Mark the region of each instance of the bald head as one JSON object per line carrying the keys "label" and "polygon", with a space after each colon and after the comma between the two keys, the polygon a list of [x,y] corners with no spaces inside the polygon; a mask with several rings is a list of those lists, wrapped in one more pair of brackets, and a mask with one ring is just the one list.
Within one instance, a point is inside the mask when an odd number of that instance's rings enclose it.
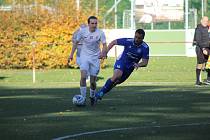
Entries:
{"label": "bald head", "polygon": [[203,18],[202,16],[201,22],[202,26],[206,27],[207,25],[208,27],[208,18],[209,17],[205,16]]}

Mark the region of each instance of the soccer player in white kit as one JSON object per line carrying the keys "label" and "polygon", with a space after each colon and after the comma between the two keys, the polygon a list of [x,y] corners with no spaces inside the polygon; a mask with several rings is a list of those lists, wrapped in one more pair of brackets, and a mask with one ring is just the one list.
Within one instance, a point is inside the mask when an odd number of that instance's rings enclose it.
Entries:
{"label": "soccer player in white kit", "polygon": [[[80,55],[80,69],[81,73],[80,86],[80,92],[82,96],[86,98],[86,79],[88,72],[90,75],[90,93],[91,105],[94,104],[94,100],[96,88],[96,84],[97,76],[100,70],[100,59],[106,57],[106,48],[107,50],[106,38],[104,32],[97,28],[97,18],[94,16],[90,16],[88,19],[88,27],[84,28],[83,28],[78,32],[76,40],[76,44],[78,44],[82,39],[82,43]],[[73,55],[76,49],[72,49],[70,57],[71,61],[73,57]],[[100,43],[104,44],[103,45],[102,52],[100,48]]]}

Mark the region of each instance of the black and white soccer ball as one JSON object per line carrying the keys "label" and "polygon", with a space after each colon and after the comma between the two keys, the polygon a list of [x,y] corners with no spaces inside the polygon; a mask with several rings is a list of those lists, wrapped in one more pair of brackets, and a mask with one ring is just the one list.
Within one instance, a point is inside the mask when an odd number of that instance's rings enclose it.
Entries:
{"label": "black and white soccer ball", "polygon": [[81,95],[74,95],[72,101],[74,105],[79,106],[84,106],[85,104],[85,97],[84,97]]}

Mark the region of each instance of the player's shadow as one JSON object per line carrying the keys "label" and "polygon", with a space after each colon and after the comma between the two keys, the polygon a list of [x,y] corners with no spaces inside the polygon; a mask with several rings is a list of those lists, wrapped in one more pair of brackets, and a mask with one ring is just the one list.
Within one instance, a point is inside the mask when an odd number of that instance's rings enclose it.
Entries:
{"label": "player's shadow", "polygon": [[103,77],[97,76],[97,80],[95,81],[103,80],[105,78]]}
{"label": "player's shadow", "polygon": [[114,66],[110,64],[106,64],[103,69],[112,68]]}
{"label": "player's shadow", "polygon": [[[0,97],[1,109],[0,107],[1,117],[0,122],[10,123],[10,125],[5,125],[4,130],[14,133],[0,133],[0,137],[4,139],[14,139],[14,135],[17,133],[12,131],[17,129],[21,131],[33,132],[33,136],[40,137],[44,139],[51,139],[59,134],[63,136],[68,134],[65,133],[67,132],[61,133],[61,131],[72,130],[72,133],[76,133],[80,130],[87,133],[90,130],[99,130],[113,128],[125,128],[129,127],[134,129],[127,130],[122,132],[124,138],[130,137],[130,130],[134,131],[133,135],[138,137],[137,139],[143,136],[152,136],[163,138],[162,134],[167,134],[167,137],[179,134],[184,137],[186,134],[193,132],[197,135],[196,131],[202,128],[203,132],[199,132],[199,136],[207,136],[208,138],[200,138],[207,140],[209,137],[209,125],[202,125],[202,122],[209,123],[209,111],[208,109],[210,96],[209,92],[209,88],[198,89],[193,87],[189,87],[162,85],[158,86],[154,85],[130,86],[118,86],[111,91],[109,95],[105,96],[102,101],[99,101],[96,106],[91,107],[88,100],[86,107],[77,107],[72,104],[72,99],[75,94],[79,94],[78,87],[43,88],[25,87],[21,88],[0,87]],[[51,133],[46,136],[38,131],[36,130],[40,129],[40,124],[42,124],[43,129],[50,128],[54,128],[48,130],[54,131],[55,135]],[[31,122],[34,122],[32,128],[28,131],[24,129],[31,125]],[[27,139],[24,134],[20,133],[20,139]],[[201,139],[194,136],[189,139]],[[81,130],[81,126],[85,125],[84,130]],[[92,125],[93,122],[101,125]],[[119,135],[119,132],[114,134]],[[59,126],[59,129],[55,128]],[[194,129],[195,126],[198,129]]]}
{"label": "player's shadow", "polygon": [[5,79],[9,77],[0,76],[0,80],[4,80]]}

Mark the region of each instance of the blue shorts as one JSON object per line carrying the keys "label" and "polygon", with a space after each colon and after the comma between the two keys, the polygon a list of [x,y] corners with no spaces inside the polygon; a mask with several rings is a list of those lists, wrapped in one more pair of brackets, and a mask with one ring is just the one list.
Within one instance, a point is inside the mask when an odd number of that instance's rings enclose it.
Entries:
{"label": "blue shorts", "polygon": [[122,71],[123,73],[121,79],[120,78],[118,82],[117,83],[117,84],[121,84],[123,82],[129,77],[132,72],[133,72],[134,68],[132,65],[132,67],[128,67],[128,65],[118,60],[115,62],[114,69],[114,70],[118,69]]}

